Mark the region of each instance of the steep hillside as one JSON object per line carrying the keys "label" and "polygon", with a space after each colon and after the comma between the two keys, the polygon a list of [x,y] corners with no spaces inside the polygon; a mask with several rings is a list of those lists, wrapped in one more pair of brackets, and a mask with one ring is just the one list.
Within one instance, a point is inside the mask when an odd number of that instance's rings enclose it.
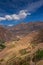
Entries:
{"label": "steep hillside", "polygon": [[12,37],[12,34],[9,30],[2,26],[0,26],[0,40],[6,41],[12,39],[9,37]]}
{"label": "steep hillside", "polygon": [[[6,48],[2,50],[0,53],[0,65],[28,65],[29,64],[29,65],[33,65],[34,64],[35,65],[35,61],[34,62],[32,61],[33,58],[35,60],[34,58],[34,56],[36,52],[38,49],[43,49],[43,43],[39,42],[39,44],[34,44],[30,42],[34,39],[34,37],[37,37],[38,34],[39,34],[37,31],[32,31],[30,34],[27,34],[26,36],[19,40],[16,40],[16,41],[9,41],[9,42],[7,42],[5,44],[6,45]],[[39,53],[43,53],[43,51]],[[41,59],[42,59],[42,56]],[[43,56],[43,54],[42,55]],[[37,60],[37,58],[36,59]],[[39,59],[38,60],[39,60]],[[19,64],[20,63],[20,64]],[[22,64],[21,63],[22,63]]]}
{"label": "steep hillside", "polygon": [[28,23],[22,23],[15,26],[9,27],[0,26],[0,40],[10,41],[14,40],[18,40],[23,37],[32,32],[33,31],[37,31],[41,29],[43,29],[43,22],[32,22]]}

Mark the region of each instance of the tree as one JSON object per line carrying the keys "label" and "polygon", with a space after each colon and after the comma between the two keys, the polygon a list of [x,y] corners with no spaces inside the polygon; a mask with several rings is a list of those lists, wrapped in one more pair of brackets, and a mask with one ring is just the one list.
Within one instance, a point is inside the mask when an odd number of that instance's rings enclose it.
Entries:
{"label": "tree", "polygon": [[37,62],[41,60],[42,58],[43,60],[43,50],[39,50],[38,48],[38,52],[37,50],[32,59],[32,61],[36,63],[35,64],[36,65]]}

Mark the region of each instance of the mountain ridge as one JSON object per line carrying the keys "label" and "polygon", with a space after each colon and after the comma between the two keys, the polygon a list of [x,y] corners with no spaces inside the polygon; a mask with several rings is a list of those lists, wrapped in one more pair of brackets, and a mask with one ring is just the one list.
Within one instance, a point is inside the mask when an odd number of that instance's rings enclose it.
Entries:
{"label": "mountain ridge", "polygon": [[43,29],[43,22],[30,22],[28,23],[22,23],[15,26],[9,27],[0,26],[0,40],[10,41],[14,40],[18,40],[19,37],[23,37],[32,32],[33,31],[37,31],[41,29]]}

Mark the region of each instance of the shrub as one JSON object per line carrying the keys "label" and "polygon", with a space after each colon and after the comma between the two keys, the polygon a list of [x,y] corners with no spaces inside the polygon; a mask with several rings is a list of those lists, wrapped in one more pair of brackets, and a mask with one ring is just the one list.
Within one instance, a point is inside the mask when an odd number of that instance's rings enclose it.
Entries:
{"label": "shrub", "polygon": [[20,50],[21,55],[23,55],[29,52],[26,51],[26,49],[21,49],[23,50]]}
{"label": "shrub", "polygon": [[39,60],[43,59],[43,50],[38,50],[34,55],[32,61],[35,62],[39,61]]}
{"label": "shrub", "polygon": [[0,44],[0,49],[4,49],[6,46],[4,44]]}
{"label": "shrub", "polygon": [[0,40],[0,49],[4,49],[6,47],[4,43],[6,42],[2,40]]}

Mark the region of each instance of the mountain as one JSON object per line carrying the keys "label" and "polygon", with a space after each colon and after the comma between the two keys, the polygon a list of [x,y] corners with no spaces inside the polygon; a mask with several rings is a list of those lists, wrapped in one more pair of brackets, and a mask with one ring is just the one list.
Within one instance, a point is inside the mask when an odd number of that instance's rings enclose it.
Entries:
{"label": "mountain", "polygon": [[[22,23],[15,26],[12,26],[12,27],[5,27],[5,26],[0,26],[0,40],[2,40],[2,41],[0,41],[0,65],[12,65],[13,63],[14,65],[25,65],[25,62],[26,62],[26,65],[34,65],[35,63],[36,65],[42,65],[40,64],[41,62],[43,62],[41,59],[43,59],[43,22],[30,22],[30,23]],[[37,58],[39,62],[37,62],[38,64],[36,64]],[[36,55],[38,51],[38,56],[36,57]],[[4,41],[8,41],[3,43],[3,39]],[[28,62],[29,64],[27,64]],[[41,58],[39,59],[39,58]],[[34,60],[36,60],[34,61]],[[21,64],[21,63],[23,63]],[[3,44],[2,43],[3,43]],[[4,44],[5,43],[5,44]],[[39,53],[40,53],[40,54]],[[40,57],[39,57],[40,56]],[[39,62],[40,62],[40,63]],[[43,63],[42,64],[43,64]]]}
{"label": "mountain", "polygon": [[15,26],[9,27],[0,26],[0,40],[9,41],[15,40],[19,40],[21,38],[25,36],[33,31],[39,31],[37,30],[43,29],[43,22],[32,22],[28,23],[22,23]]}

